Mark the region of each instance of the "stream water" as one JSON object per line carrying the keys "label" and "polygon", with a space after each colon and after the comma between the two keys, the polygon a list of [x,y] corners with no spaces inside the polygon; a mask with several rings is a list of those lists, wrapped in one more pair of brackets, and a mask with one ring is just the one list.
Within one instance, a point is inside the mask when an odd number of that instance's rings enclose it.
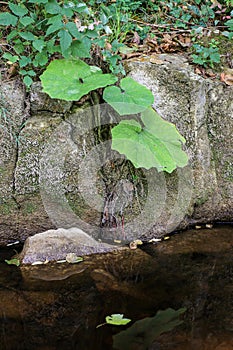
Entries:
{"label": "stream water", "polygon": [[[174,235],[169,240],[153,244],[146,244],[135,250],[126,249],[120,252],[86,257],[83,262],[76,264],[53,264],[19,267],[5,264],[4,260],[12,257],[12,249],[1,249],[0,257],[0,350],[108,350],[115,349],[142,350],[233,350],[233,226],[229,226],[215,227],[211,229],[191,230]],[[96,326],[105,322],[105,317],[112,314],[122,314],[132,321],[124,326],[106,325],[96,328]],[[123,345],[116,345],[116,337],[125,330],[132,336],[125,337]],[[131,328],[137,321],[157,315],[154,323],[141,322],[137,327]],[[179,316],[172,317],[170,308],[177,310],[183,309]],[[162,317],[158,318],[159,309]],[[177,322],[179,318],[182,322]],[[167,313],[168,317],[163,316]]]}

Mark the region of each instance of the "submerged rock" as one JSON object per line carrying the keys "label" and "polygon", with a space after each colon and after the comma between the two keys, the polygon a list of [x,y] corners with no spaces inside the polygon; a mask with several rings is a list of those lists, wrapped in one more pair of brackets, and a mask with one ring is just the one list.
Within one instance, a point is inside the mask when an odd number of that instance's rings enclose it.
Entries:
{"label": "submerged rock", "polygon": [[59,260],[66,259],[67,254],[74,253],[78,256],[88,255],[96,253],[103,253],[112,251],[120,247],[116,246],[98,242],[83,231],[77,228],[73,228],[67,229],[60,228],[55,230],[50,230],[40,233],[28,238],[25,242],[24,247],[20,255],[21,263],[26,264],[31,264],[39,261],[43,262],[48,261],[55,261]]}

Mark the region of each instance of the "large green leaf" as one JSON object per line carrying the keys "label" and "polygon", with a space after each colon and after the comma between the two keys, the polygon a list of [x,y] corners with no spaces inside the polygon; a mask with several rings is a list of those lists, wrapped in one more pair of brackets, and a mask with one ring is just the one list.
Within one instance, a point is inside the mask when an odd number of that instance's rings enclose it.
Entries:
{"label": "large green leaf", "polygon": [[40,77],[42,84],[44,92],[48,93],[50,97],[57,98],[69,101],[78,100],[89,92],[98,88],[113,84],[116,82],[117,78],[111,74],[103,74],[101,70],[98,67],[90,66],[81,60],[77,59],[62,59],[58,60],[55,60],[50,63],[44,73]]}
{"label": "large green leaf", "polygon": [[121,80],[120,84],[120,88],[115,86],[107,87],[104,91],[103,97],[105,101],[109,104],[121,115],[134,114],[139,113],[143,111],[153,104],[154,100],[154,97],[151,91],[144,86],[138,83],[130,77],[126,77]]}
{"label": "large green leaf", "polygon": [[148,169],[154,167],[156,167],[158,171],[165,171],[170,173],[177,167],[184,167],[188,162],[188,156],[182,149],[182,143],[185,143],[185,139],[181,136],[174,125],[164,120],[151,108],[143,112],[141,118],[144,125],[143,128],[136,120],[126,120],[122,121],[112,129],[112,148],[125,155],[137,168],[142,167]]}
{"label": "large green leaf", "polygon": [[169,308],[162,311],[158,311],[154,317],[147,317],[141,320],[135,322],[132,326],[125,330],[113,336],[113,348],[120,350],[132,350],[137,349],[144,350],[149,349],[153,341],[162,333],[170,331],[175,327],[179,325],[183,322],[179,318],[186,310],[185,308],[181,308],[176,310]]}

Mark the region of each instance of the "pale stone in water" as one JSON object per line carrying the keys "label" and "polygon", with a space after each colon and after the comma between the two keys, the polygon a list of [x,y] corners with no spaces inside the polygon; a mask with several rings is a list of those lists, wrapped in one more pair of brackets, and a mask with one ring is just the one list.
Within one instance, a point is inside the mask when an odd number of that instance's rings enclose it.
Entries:
{"label": "pale stone in water", "polygon": [[116,246],[98,242],[83,231],[78,228],[72,228],[68,229],[60,228],[56,230],[50,230],[40,233],[28,238],[25,242],[24,247],[20,255],[20,259],[22,264],[32,264],[38,261],[55,261],[59,260],[66,259],[67,255],[71,252],[77,256],[89,255],[96,253],[103,253],[112,251],[120,248]]}

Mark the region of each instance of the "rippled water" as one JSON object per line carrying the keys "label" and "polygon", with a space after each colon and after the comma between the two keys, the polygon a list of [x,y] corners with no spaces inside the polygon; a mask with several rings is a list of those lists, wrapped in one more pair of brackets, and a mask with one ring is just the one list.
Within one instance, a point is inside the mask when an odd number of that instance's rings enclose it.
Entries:
{"label": "rippled water", "polygon": [[[136,321],[153,316],[160,310],[186,308],[186,312],[181,317],[183,323],[172,330],[155,337],[149,346],[127,344],[128,349],[185,350],[233,350],[233,344],[233,225],[201,230],[191,230],[172,236],[169,240],[154,244],[143,245],[141,249],[125,251],[86,258],[83,262],[75,265],[65,264],[50,264],[41,266],[25,267],[8,266],[3,260],[13,255],[11,250],[2,249],[0,253],[0,350],[58,350],[62,349],[95,350],[113,349],[113,336],[133,325]],[[97,329],[96,326],[104,322],[105,316],[119,313],[132,320],[127,326],[117,326],[105,325]],[[142,331],[141,337],[146,336]]]}

